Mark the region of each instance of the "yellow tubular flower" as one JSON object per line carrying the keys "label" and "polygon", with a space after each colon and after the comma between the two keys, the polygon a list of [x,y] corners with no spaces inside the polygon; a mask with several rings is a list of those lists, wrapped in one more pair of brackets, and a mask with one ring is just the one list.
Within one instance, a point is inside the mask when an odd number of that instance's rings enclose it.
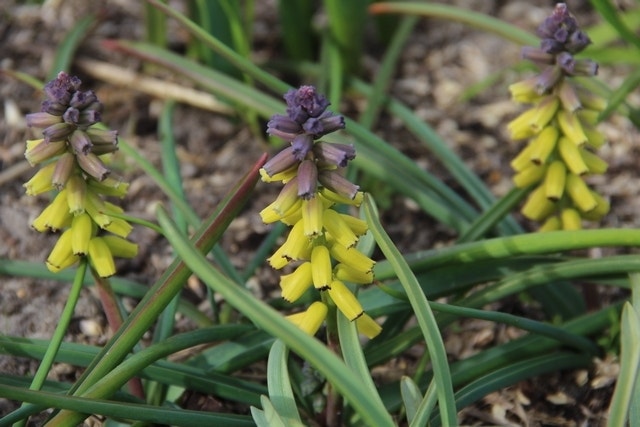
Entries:
{"label": "yellow tubular flower", "polygon": [[114,257],[127,258],[132,258],[138,255],[138,245],[127,240],[121,237],[113,235],[106,235],[101,237],[108,247]]}
{"label": "yellow tubular flower", "polygon": [[590,190],[591,194],[594,198],[596,200],[597,204],[595,208],[588,212],[582,212],[583,218],[592,221],[600,221],[609,211],[610,207],[610,203],[597,193]]}
{"label": "yellow tubular flower", "polygon": [[574,88],[567,80],[563,80],[558,91],[558,93],[563,109],[571,113],[574,113],[579,110],[583,107],[580,101]]}
{"label": "yellow tubular flower", "polygon": [[589,169],[583,159],[578,146],[576,145],[566,137],[561,137],[558,143],[558,150],[562,159],[567,167],[573,174],[580,175],[587,173]]}
{"label": "yellow tubular flower", "polygon": [[573,143],[578,146],[581,146],[586,143],[588,139],[584,132],[581,124],[576,115],[564,110],[560,110],[557,115],[558,123],[564,135]]}
{"label": "yellow tubular flower", "polygon": [[85,205],[84,207],[93,220],[100,228],[105,229],[111,223],[112,219],[109,215],[105,214],[107,208],[103,200],[96,194],[92,192],[87,192],[86,196]]}
{"label": "yellow tubular flower", "polygon": [[322,201],[317,197],[312,197],[311,199],[302,201],[301,213],[304,226],[304,234],[308,237],[315,237],[321,234],[323,226],[324,210],[325,210]]}
{"label": "yellow tubular flower", "polygon": [[581,221],[581,217],[578,211],[570,208],[562,209],[561,216],[562,228],[565,230],[579,230],[582,228]]}
{"label": "yellow tubular flower", "polygon": [[133,229],[133,226],[125,220],[118,218],[112,218],[110,223],[104,227],[104,229],[118,236],[125,238],[128,236]]}
{"label": "yellow tubular flower", "polygon": [[360,206],[363,200],[364,196],[364,192],[357,192],[353,200],[349,198],[336,193],[324,187],[320,189],[320,194],[325,198],[330,201],[334,203],[352,205],[358,207]]}
{"label": "yellow tubular flower", "polygon": [[121,198],[125,196],[127,192],[129,187],[129,183],[120,180],[112,177],[108,177],[102,181],[92,180],[87,181],[88,188],[95,192],[108,196],[113,196]]}
{"label": "yellow tubular flower", "polygon": [[58,193],[54,199],[32,223],[33,228],[40,232],[44,232],[48,230],[57,231],[62,229],[70,224],[73,216],[70,214],[67,199],[68,190],[64,189]]}
{"label": "yellow tubular flower", "polygon": [[300,219],[292,228],[285,242],[282,246],[285,257],[291,260],[309,259],[311,252],[310,240],[304,235],[304,224]]}
{"label": "yellow tubular flower", "polygon": [[372,282],[374,278],[373,272],[371,271],[364,272],[354,268],[342,263],[338,263],[334,269],[333,273],[335,278],[345,282],[349,282],[359,284],[368,284]]}
{"label": "yellow tubular flower", "polygon": [[531,157],[531,153],[535,145],[529,142],[525,148],[521,150],[517,156],[511,161],[510,165],[515,172],[520,172],[532,164]]}
{"label": "yellow tubular flower", "polygon": [[91,263],[100,277],[109,277],[115,274],[116,271],[113,256],[108,246],[101,237],[95,237],[89,241],[89,259]]}
{"label": "yellow tubular flower", "polygon": [[544,177],[547,170],[547,166],[541,166],[536,164],[530,163],[529,166],[519,171],[513,178],[514,185],[518,188],[525,188],[538,182]]}
{"label": "yellow tubular flower", "polygon": [[280,280],[281,294],[284,299],[289,302],[293,302],[300,298],[304,293],[312,284],[312,263],[307,261],[298,266],[291,274],[281,276]]}
{"label": "yellow tubular flower", "polygon": [[330,253],[326,246],[318,245],[313,248],[311,254],[311,265],[312,281],[315,288],[319,290],[325,290],[330,286],[332,279],[332,269]]}
{"label": "yellow tubular flower", "polygon": [[330,253],[336,260],[362,272],[368,272],[372,271],[375,264],[375,262],[355,248],[347,248],[339,244],[333,244],[330,249]]}
{"label": "yellow tubular flower", "polygon": [[324,210],[323,220],[325,229],[332,235],[336,242],[348,248],[353,246],[358,242],[358,238],[348,225],[337,212],[331,209]]}
{"label": "yellow tubular flower", "polygon": [[35,140],[28,140],[26,146],[25,157],[31,167],[35,165],[53,158],[61,154],[66,150],[67,146],[65,141],[52,141],[47,143],[44,139],[39,139]]}
{"label": "yellow tubular flower", "polygon": [[595,110],[589,109],[583,109],[577,112],[577,116],[583,125],[590,125],[594,126],[599,122],[599,118],[600,112]]}
{"label": "yellow tubular flower", "polygon": [[532,125],[537,115],[535,108],[530,108],[532,109],[527,110],[514,119],[508,123],[507,128],[510,133],[511,139],[517,140],[526,139],[534,136],[537,132]]}
{"label": "yellow tubular flower", "polygon": [[535,221],[541,221],[547,218],[553,211],[556,205],[546,197],[546,192],[543,184],[541,184],[531,193],[521,210],[522,214],[529,219]]}
{"label": "yellow tubular flower", "polygon": [[34,196],[54,189],[54,186],[52,182],[53,174],[56,167],[56,162],[53,162],[41,168],[35,173],[33,177],[23,184],[25,188],[25,193],[30,196]]}
{"label": "yellow tubular flower", "polygon": [[93,223],[90,216],[86,213],[82,213],[73,218],[71,227],[70,229],[72,233],[72,242],[71,240],[73,254],[78,255],[85,255],[88,253],[89,241],[91,240],[93,233]]}
{"label": "yellow tubular flower", "polygon": [[367,222],[363,220],[347,214],[339,214],[341,219],[346,222],[349,227],[355,235],[359,237],[363,235],[368,231],[368,227]]}
{"label": "yellow tubular flower", "polygon": [[545,191],[547,198],[552,201],[558,201],[562,196],[564,191],[566,175],[566,169],[565,165],[562,161],[556,160],[549,165],[544,181]]}
{"label": "yellow tubular flower", "polygon": [[532,147],[530,153],[530,161],[537,164],[541,164],[545,163],[555,147],[558,139],[558,131],[556,127],[552,126],[547,126],[541,131],[531,143]]}
{"label": "yellow tubular flower", "polygon": [[261,180],[268,183],[271,182],[277,182],[279,181],[285,183],[289,181],[297,175],[297,164],[284,171],[277,173],[272,176],[269,176],[266,171],[262,167],[260,170]]}
{"label": "yellow tubular flower", "polygon": [[600,112],[607,108],[607,100],[604,98],[589,91],[582,89],[577,92],[578,97],[582,105],[586,108],[592,109]]}
{"label": "yellow tubular flower", "polygon": [[84,212],[87,198],[87,189],[85,180],[78,174],[74,174],[67,179],[66,187],[68,194],[67,199],[70,212],[74,215],[77,215]]}
{"label": "yellow tubular flower", "polygon": [[534,110],[536,114],[533,121],[532,120],[531,126],[534,130],[537,133],[547,126],[547,125],[555,115],[560,105],[560,101],[555,95],[551,95],[542,99],[537,105]]}
{"label": "yellow tubular flower", "polygon": [[70,259],[73,259],[72,246],[72,231],[69,229],[62,233],[48,257],[46,261],[46,265],[49,270],[53,272],[59,271],[69,266]]}
{"label": "yellow tubular flower", "polygon": [[537,102],[541,97],[537,90],[537,83],[538,77],[534,75],[533,77],[511,84],[508,88],[513,100],[519,103],[525,104],[529,104]]}
{"label": "yellow tubular flower", "polygon": [[576,206],[583,212],[588,212],[596,208],[597,202],[587,184],[577,175],[571,173],[567,175],[566,184],[566,191]]}
{"label": "yellow tubular flower", "polygon": [[310,305],[306,311],[287,316],[286,318],[305,332],[310,335],[315,335],[325,319],[328,311],[327,306],[321,302],[315,302]]}
{"label": "yellow tubular flower", "polygon": [[267,260],[271,267],[277,270],[281,269],[287,265],[288,265],[291,260],[286,257],[285,251],[281,245]]}
{"label": "yellow tubular flower", "polygon": [[382,327],[378,324],[370,316],[364,313],[359,317],[355,321],[358,332],[364,335],[368,338],[371,339],[375,337],[382,331]]}
{"label": "yellow tubular flower", "polygon": [[339,280],[334,280],[331,284],[328,290],[329,295],[338,308],[345,316],[348,320],[352,321],[361,316],[364,312],[362,307],[353,293]]}
{"label": "yellow tubular flower", "polygon": [[607,142],[604,135],[600,132],[594,128],[589,126],[583,126],[583,130],[588,139],[587,144],[595,149],[599,149],[601,147]]}
{"label": "yellow tubular flower", "polygon": [[607,162],[603,160],[595,154],[583,148],[580,149],[580,154],[590,173],[595,174],[601,174],[605,173],[608,168]]}
{"label": "yellow tubular flower", "polygon": [[560,218],[556,215],[550,217],[540,226],[539,231],[542,232],[550,231],[554,231],[562,229],[562,223]]}

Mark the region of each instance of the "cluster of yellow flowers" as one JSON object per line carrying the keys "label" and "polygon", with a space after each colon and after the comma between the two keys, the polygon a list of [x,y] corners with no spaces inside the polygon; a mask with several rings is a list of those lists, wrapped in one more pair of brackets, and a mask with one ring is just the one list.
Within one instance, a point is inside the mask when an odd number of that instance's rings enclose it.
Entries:
{"label": "cluster of yellow flowers", "polygon": [[540,74],[510,86],[510,91],[515,102],[531,104],[531,108],[509,123],[508,128],[514,140],[530,139],[529,143],[510,164],[516,172],[513,181],[518,188],[525,188],[535,186],[521,210],[525,217],[541,223],[540,231],[563,229],[581,229],[583,219],[597,221],[609,211],[609,203],[586,184],[583,178],[590,174],[603,174],[608,165],[592,151],[605,144],[604,136],[596,129],[599,114],[607,106],[604,99],[569,81],[572,76],[591,76],[597,74],[597,64],[589,60],[573,58],[574,54],[584,49],[591,41],[578,27],[574,17],[569,13],[564,3],[559,3],[552,14],[538,27],[538,34],[541,38],[540,48],[527,47],[523,48],[523,57],[545,67]]}
{"label": "cluster of yellow flowers", "polygon": [[382,329],[364,310],[345,282],[356,284],[372,283],[374,261],[359,251],[355,245],[368,228],[364,220],[333,210],[337,204],[359,206],[364,196],[358,187],[347,180],[338,171],[356,156],[353,146],[315,140],[322,136],[344,127],[344,118],[325,110],[330,103],[311,86],[303,86],[298,89],[289,91],[284,97],[287,103],[287,115],[274,115],[268,123],[268,132],[287,141],[291,144],[267,162],[260,171],[265,182],[283,182],[284,186],[276,200],[260,212],[261,218],[266,224],[280,221],[292,227],[286,241],[269,259],[270,266],[278,270],[295,262],[295,269],[289,274],[281,276],[280,285],[284,299],[291,302],[296,300],[312,287],[320,293],[320,301],[313,302],[306,311],[287,317],[309,334],[315,334],[325,319],[328,311],[328,304],[334,304],[350,320],[355,322],[359,331],[372,339]]}
{"label": "cluster of yellow flowers", "polygon": [[125,239],[133,228],[127,221],[113,216],[123,213],[121,207],[104,200],[104,196],[124,197],[129,185],[109,176],[110,171],[103,162],[104,157],[117,150],[117,131],[97,129],[94,125],[100,120],[102,106],[93,91],[79,91],[80,80],[62,72],[44,88],[47,98],[42,104],[42,111],[26,115],[29,126],[43,129],[44,138],[27,141],[25,157],[32,166],[41,165],[40,169],[24,186],[28,195],[36,195],[54,190],[59,190],[54,199],[32,223],[33,228],[40,232],[63,232],[45,262],[49,270],[55,272],[70,267],[86,256],[99,276],[107,277],[116,273],[114,257],[132,258],[137,254],[137,245]]}

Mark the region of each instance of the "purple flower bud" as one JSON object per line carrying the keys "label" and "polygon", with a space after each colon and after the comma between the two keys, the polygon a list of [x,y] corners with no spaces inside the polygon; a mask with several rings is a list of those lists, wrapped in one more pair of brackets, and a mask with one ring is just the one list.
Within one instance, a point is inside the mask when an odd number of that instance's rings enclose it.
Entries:
{"label": "purple flower bud", "polygon": [[356,154],[355,148],[349,144],[329,143],[321,141],[315,144],[313,148],[313,151],[318,161],[330,165],[342,167],[346,167],[349,161],[354,159]]}
{"label": "purple flower bud", "polygon": [[70,102],[70,106],[81,110],[87,107],[91,104],[97,101],[97,97],[92,89],[87,91],[79,91],[75,92],[71,98]]}
{"label": "purple flower bud", "polygon": [[312,160],[303,160],[298,167],[298,171],[297,175],[298,179],[298,196],[306,200],[308,200],[315,196],[317,190],[318,172],[316,165]]}
{"label": "purple flower bud", "polygon": [[51,182],[60,191],[66,184],[71,174],[74,169],[75,161],[74,155],[69,152],[66,152],[57,160]]}
{"label": "purple flower bud", "polygon": [[272,116],[267,125],[267,133],[270,135],[276,136],[290,142],[303,131],[301,125],[287,116],[277,114]]}
{"label": "purple flower bud", "polygon": [[580,76],[593,76],[597,75],[598,69],[598,64],[592,60],[586,59],[580,59],[575,61],[573,69],[573,75]]}
{"label": "purple flower bud", "polygon": [[271,177],[278,173],[282,172],[290,168],[298,161],[294,155],[294,150],[292,146],[289,146],[277,154],[264,164],[263,168],[269,177]]}
{"label": "purple flower bud", "polygon": [[523,59],[526,59],[539,64],[543,64],[550,65],[554,64],[555,60],[555,56],[549,53],[543,48],[538,48],[526,46],[521,49],[521,55]]}
{"label": "purple flower bud", "polygon": [[118,145],[118,132],[114,130],[104,130],[92,128],[88,128],[86,132],[93,144],[109,144]]}
{"label": "purple flower bud", "polygon": [[323,170],[318,173],[318,180],[323,186],[338,194],[353,200],[358,192],[359,186],[352,183],[334,170]]}
{"label": "purple flower bud", "polygon": [[95,178],[96,180],[101,181],[105,179],[109,175],[110,171],[103,163],[95,154],[91,152],[85,155],[79,154],[75,156],[81,168],[89,175]]}
{"label": "purple flower bud", "polygon": [[63,104],[68,104],[72,96],[72,93],[78,89],[81,83],[80,79],[75,76],[70,76],[65,72],[60,72],[57,76],[57,78],[47,83],[44,88],[45,93],[49,100]]}
{"label": "purple flower bud", "polygon": [[542,73],[537,76],[537,80],[536,84],[537,92],[542,95],[547,92],[556,85],[562,76],[562,71],[560,67],[555,66],[544,69]]}
{"label": "purple flower bud", "polygon": [[312,148],[314,143],[312,135],[307,134],[302,134],[295,137],[291,144],[293,150],[293,154],[295,158],[299,161],[304,160],[308,153]]}
{"label": "purple flower bud", "polygon": [[581,51],[591,43],[590,38],[583,31],[579,30],[572,34],[566,46],[567,50],[572,53],[576,53]]}
{"label": "purple flower bud", "polygon": [[309,117],[318,117],[323,113],[330,104],[324,96],[317,93],[315,87],[306,85],[308,86],[301,86],[298,90],[291,89],[283,96],[287,104],[287,114],[294,120],[302,124]]}
{"label": "purple flower bud", "polygon": [[101,119],[101,115],[100,111],[94,110],[85,110],[80,113],[77,124],[85,128],[90,126],[100,121]]}
{"label": "purple flower bud", "polygon": [[63,120],[67,123],[70,124],[74,124],[74,125],[78,123],[80,116],[80,111],[77,109],[71,107],[66,110],[62,116]]}
{"label": "purple flower bud", "polygon": [[67,109],[67,105],[49,100],[44,100],[41,105],[41,111],[46,112],[50,114],[58,116],[62,116]]}
{"label": "purple flower bud", "polygon": [[85,155],[92,151],[92,144],[90,139],[88,135],[84,132],[80,130],[75,130],[71,135],[69,139],[71,145],[75,153]]}
{"label": "purple flower bud", "polygon": [[76,128],[76,127],[67,123],[57,123],[48,127],[43,130],[43,134],[46,141],[55,141],[64,139],[68,137]]}
{"label": "purple flower bud", "polygon": [[548,54],[556,54],[564,50],[564,45],[556,40],[552,38],[545,38],[547,39],[542,39],[540,45],[540,49],[544,52]]}
{"label": "purple flower bud", "polygon": [[317,118],[310,117],[303,125],[304,130],[309,133],[314,135],[317,138],[345,127],[344,118],[342,115],[336,115],[326,110],[322,115]]}
{"label": "purple flower bud", "polygon": [[46,112],[39,112],[37,113],[31,113],[26,115],[27,125],[31,127],[45,128],[54,124],[62,122],[59,116],[50,114]]}
{"label": "purple flower bud", "polygon": [[572,75],[574,72],[575,60],[571,54],[567,52],[561,52],[557,57],[557,63],[562,69],[566,73]]}

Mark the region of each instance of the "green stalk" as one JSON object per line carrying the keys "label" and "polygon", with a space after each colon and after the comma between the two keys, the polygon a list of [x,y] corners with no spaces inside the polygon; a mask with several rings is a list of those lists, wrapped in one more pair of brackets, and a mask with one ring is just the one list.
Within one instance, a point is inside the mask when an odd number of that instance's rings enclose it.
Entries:
{"label": "green stalk", "polygon": [[[83,257],[76,271],[75,277],[66,302],[55,329],[46,352],[35,374],[29,389],[32,390],[40,390],[42,387],[53,364],[61,344],[66,333],[79,298],[87,268],[87,260]],[[27,420],[25,419],[15,425],[21,427],[25,425]]]}

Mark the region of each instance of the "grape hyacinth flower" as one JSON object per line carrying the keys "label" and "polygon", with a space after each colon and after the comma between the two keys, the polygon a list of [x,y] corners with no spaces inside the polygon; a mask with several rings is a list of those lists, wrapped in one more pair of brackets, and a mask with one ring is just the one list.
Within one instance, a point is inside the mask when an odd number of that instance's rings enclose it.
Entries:
{"label": "grape hyacinth flower", "polygon": [[49,271],[57,272],[73,265],[85,256],[100,277],[108,277],[116,273],[114,257],[133,258],[137,253],[137,245],[125,239],[133,228],[128,222],[114,216],[124,212],[120,207],[105,200],[105,196],[123,197],[127,192],[128,184],[110,176],[110,171],[104,163],[105,157],[118,149],[117,131],[103,130],[93,126],[100,121],[102,106],[94,92],[79,90],[82,81],[61,71],[56,78],[45,85],[44,91],[47,98],[42,104],[42,111],[26,115],[28,126],[42,129],[43,138],[27,141],[25,157],[32,166],[41,165],[40,170],[24,185],[27,194],[33,196],[54,190],[58,192],[52,201],[32,223],[33,228],[40,232],[61,232],[60,237],[46,260]]}
{"label": "grape hyacinth flower", "polygon": [[288,91],[284,96],[287,106],[286,115],[275,114],[268,123],[267,133],[289,142],[288,146],[267,162],[260,171],[264,182],[281,182],[285,185],[275,200],[259,213],[265,223],[282,222],[292,227],[287,239],[268,260],[271,266],[276,269],[293,266],[293,272],[281,276],[280,283],[283,299],[294,302],[312,287],[321,294],[321,301],[316,301],[305,311],[287,317],[308,334],[315,334],[323,322],[328,312],[328,304],[334,304],[349,320],[355,321],[358,331],[372,339],[382,328],[367,314],[345,283],[368,284],[372,282],[374,262],[355,247],[358,240],[368,229],[366,223],[360,219],[334,210],[337,204],[359,206],[364,198],[358,186],[347,180],[340,172],[356,154],[352,145],[319,141],[322,136],[344,128],[344,118],[326,110],[330,103],[312,86],[302,86],[298,89]]}
{"label": "grape hyacinth flower", "polygon": [[509,88],[513,98],[517,102],[533,106],[508,124],[508,129],[514,140],[528,139],[529,143],[510,163],[516,173],[513,180],[517,188],[534,188],[520,211],[529,219],[542,223],[540,231],[563,229],[581,229],[583,220],[598,221],[609,211],[609,202],[590,188],[583,178],[588,175],[605,173],[607,163],[593,152],[605,143],[603,135],[595,129],[599,114],[606,106],[605,100],[573,82],[572,76],[595,76],[598,69],[597,63],[587,59],[580,59],[573,57],[592,42],[579,27],[575,19],[569,12],[565,3],[558,3],[552,13],[537,29],[537,35],[541,38],[540,47],[523,47],[522,56],[540,66],[542,70],[538,75],[513,84]]}

